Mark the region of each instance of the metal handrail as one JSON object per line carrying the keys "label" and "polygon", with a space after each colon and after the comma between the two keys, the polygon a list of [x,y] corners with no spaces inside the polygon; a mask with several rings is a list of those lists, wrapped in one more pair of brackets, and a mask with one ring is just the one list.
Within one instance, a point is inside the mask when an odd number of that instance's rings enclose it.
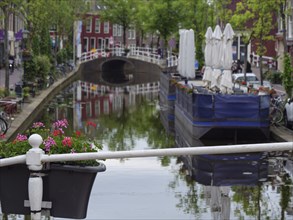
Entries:
{"label": "metal handrail", "polygon": [[[102,151],[95,153],[54,154],[50,155],[45,155],[44,151],[38,147],[43,143],[42,137],[37,134],[33,134],[28,138],[29,144],[33,147],[24,155],[18,156],[10,158],[0,159],[0,167],[7,166],[15,164],[24,163],[28,164],[28,169],[32,172],[37,172],[42,170],[43,163],[50,162],[73,161],[100,159],[117,159],[126,158],[145,157],[168,156],[192,155],[213,154],[243,153],[252,152],[277,151],[293,151],[293,142],[272,143],[254,144],[231,145],[207,147],[188,147],[180,148],[160,149],[125,151],[112,152]],[[41,219],[42,200],[43,192],[43,186],[42,175],[30,175],[28,182],[29,200],[31,212],[31,219]]]}

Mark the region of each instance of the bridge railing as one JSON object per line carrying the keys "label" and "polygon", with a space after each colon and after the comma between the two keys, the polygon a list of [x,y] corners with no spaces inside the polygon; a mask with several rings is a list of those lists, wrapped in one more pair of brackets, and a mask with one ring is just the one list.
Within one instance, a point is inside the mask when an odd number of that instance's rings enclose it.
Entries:
{"label": "bridge railing", "polygon": [[[34,134],[29,137],[29,142],[32,147],[26,154],[14,157],[4,159],[0,159],[0,167],[8,166],[16,164],[26,163],[30,172],[36,173],[42,170],[43,163],[50,162],[75,161],[86,160],[92,160],[117,159],[126,158],[145,157],[168,156],[196,155],[209,154],[221,154],[238,153],[259,152],[282,151],[293,151],[293,142],[272,143],[254,144],[232,145],[205,147],[187,147],[177,148],[161,149],[121,151],[112,152],[108,151],[93,153],[78,153],[45,155],[43,150],[39,148],[43,141],[41,136],[37,134]],[[43,186],[42,175],[30,175],[28,182],[29,198],[31,213],[31,219],[41,219],[41,215],[43,191]]]}
{"label": "bridge railing", "polygon": [[173,67],[173,66],[177,66],[178,62],[178,57],[169,52],[167,53],[168,55],[166,59],[164,59],[161,52],[159,52],[157,48],[139,47],[131,47],[127,48],[128,52],[126,52],[124,48],[120,47],[113,47],[115,48],[103,49],[94,49],[90,51],[82,53],[79,62],[83,63],[84,62],[99,58],[116,56],[127,57],[132,57],[130,58],[141,60],[152,63],[162,66]]}

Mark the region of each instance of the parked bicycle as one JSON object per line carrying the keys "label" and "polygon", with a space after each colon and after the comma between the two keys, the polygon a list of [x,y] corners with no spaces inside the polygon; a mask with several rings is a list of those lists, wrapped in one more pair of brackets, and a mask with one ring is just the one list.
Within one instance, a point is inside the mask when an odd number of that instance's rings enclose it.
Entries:
{"label": "parked bicycle", "polygon": [[276,124],[280,124],[283,120],[284,115],[283,114],[284,110],[285,102],[283,98],[285,95],[286,94],[282,94],[271,98],[270,115],[270,119],[271,125]]}
{"label": "parked bicycle", "polygon": [[12,117],[4,111],[0,111],[0,135],[5,135],[10,127],[12,122],[14,118]]}

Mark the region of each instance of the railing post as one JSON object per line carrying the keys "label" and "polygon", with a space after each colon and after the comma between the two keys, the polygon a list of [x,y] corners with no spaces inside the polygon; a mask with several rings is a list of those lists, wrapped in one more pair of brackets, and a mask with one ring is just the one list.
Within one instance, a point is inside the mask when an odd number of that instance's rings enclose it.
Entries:
{"label": "railing post", "polygon": [[39,172],[40,171],[42,170],[42,166],[41,159],[44,152],[43,150],[39,148],[43,141],[41,136],[37,134],[33,134],[28,138],[29,143],[32,147],[33,148],[29,150],[26,155],[26,163],[28,167],[29,170],[31,171],[28,183],[29,203],[30,203],[31,217],[32,220],[40,220],[41,218],[42,201],[43,195],[43,183],[42,178]]}

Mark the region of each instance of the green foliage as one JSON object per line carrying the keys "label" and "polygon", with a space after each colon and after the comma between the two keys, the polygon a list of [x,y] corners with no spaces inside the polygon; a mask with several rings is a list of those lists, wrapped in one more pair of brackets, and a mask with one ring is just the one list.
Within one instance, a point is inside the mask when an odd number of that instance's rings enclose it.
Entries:
{"label": "green foliage", "polygon": [[38,56],[33,56],[31,60],[27,61],[24,62],[24,80],[27,81],[35,81],[36,78],[40,78],[45,79],[49,73],[52,65],[48,56],[44,55],[40,55]]}
{"label": "green foliage", "polygon": [[67,50],[64,48],[58,51],[56,56],[57,60],[57,62],[58,64],[63,63],[67,60],[68,57]]}
{"label": "green foliage", "polygon": [[266,71],[264,75],[265,79],[266,79],[272,83],[277,84],[281,84],[282,82],[282,75],[283,73],[271,70],[267,70],[269,71]]}
{"label": "green foliage", "polygon": [[108,9],[100,11],[100,15],[102,20],[105,21],[109,21],[113,24],[117,24],[122,26],[123,28],[123,43],[126,47],[126,30],[131,27],[132,27],[134,23],[134,19],[136,11],[136,6],[138,1],[132,0],[122,0],[124,1],[118,0],[100,0],[102,5],[103,5]]}
{"label": "green foliage", "polygon": [[33,81],[33,80],[35,76],[35,66],[34,59],[30,59],[30,60],[24,62],[23,64],[24,72],[24,77],[23,75],[24,81]]}
{"label": "green foliage", "polygon": [[51,67],[50,59],[45,55],[39,55],[41,56],[37,56],[34,58],[35,70],[35,76],[44,79],[46,79],[50,71]]}
{"label": "green foliage", "polygon": [[[246,45],[252,40],[256,40],[257,50],[256,50],[258,55],[263,56],[266,51],[264,44],[265,41],[274,39],[272,35],[271,36],[271,31],[274,27],[273,22],[273,18],[272,14],[275,14],[278,10],[278,6],[275,0],[244,0],[237,3],[236,10],[231,19],[231,23],[234,28],[242,33],[242,39]],[[249,22],[253,25],[248,26]]]}
{"label": "green foliage", "polygon": [[23,90],[23,97],[25,98],[29,97],[29,93],[30,89],[29,87],[24,87]]}
{"label": "green foliage", "polygon": [[292,76],[293,70],[291,62],[291,58],[289,54],[287,52],[284,57],[284,71],[282,77],[282,83],[288,97],[290,97],[292,96],[293,82]]}
{"label": "green foliage", "polygon": [[32,44],[32,50],[34,55],[40,55],[40,44],[41,40],[40,40],[39,36],[35,35],[34,38],[33,36],[31,40]]}
{"label": "green foliage", "polygon": [[43,39],[40,42],[39,49],[40,47],[40,51],[39,51],[41,55],[45,55],[49,57],[51,56],[51,51],[52,45],[50,36],[49,29],[43,28],[40,34],[40,39]]}
{"label": "green foliage", "polygon": [[0,98],[5,96],[5,88],[0,88]]}

